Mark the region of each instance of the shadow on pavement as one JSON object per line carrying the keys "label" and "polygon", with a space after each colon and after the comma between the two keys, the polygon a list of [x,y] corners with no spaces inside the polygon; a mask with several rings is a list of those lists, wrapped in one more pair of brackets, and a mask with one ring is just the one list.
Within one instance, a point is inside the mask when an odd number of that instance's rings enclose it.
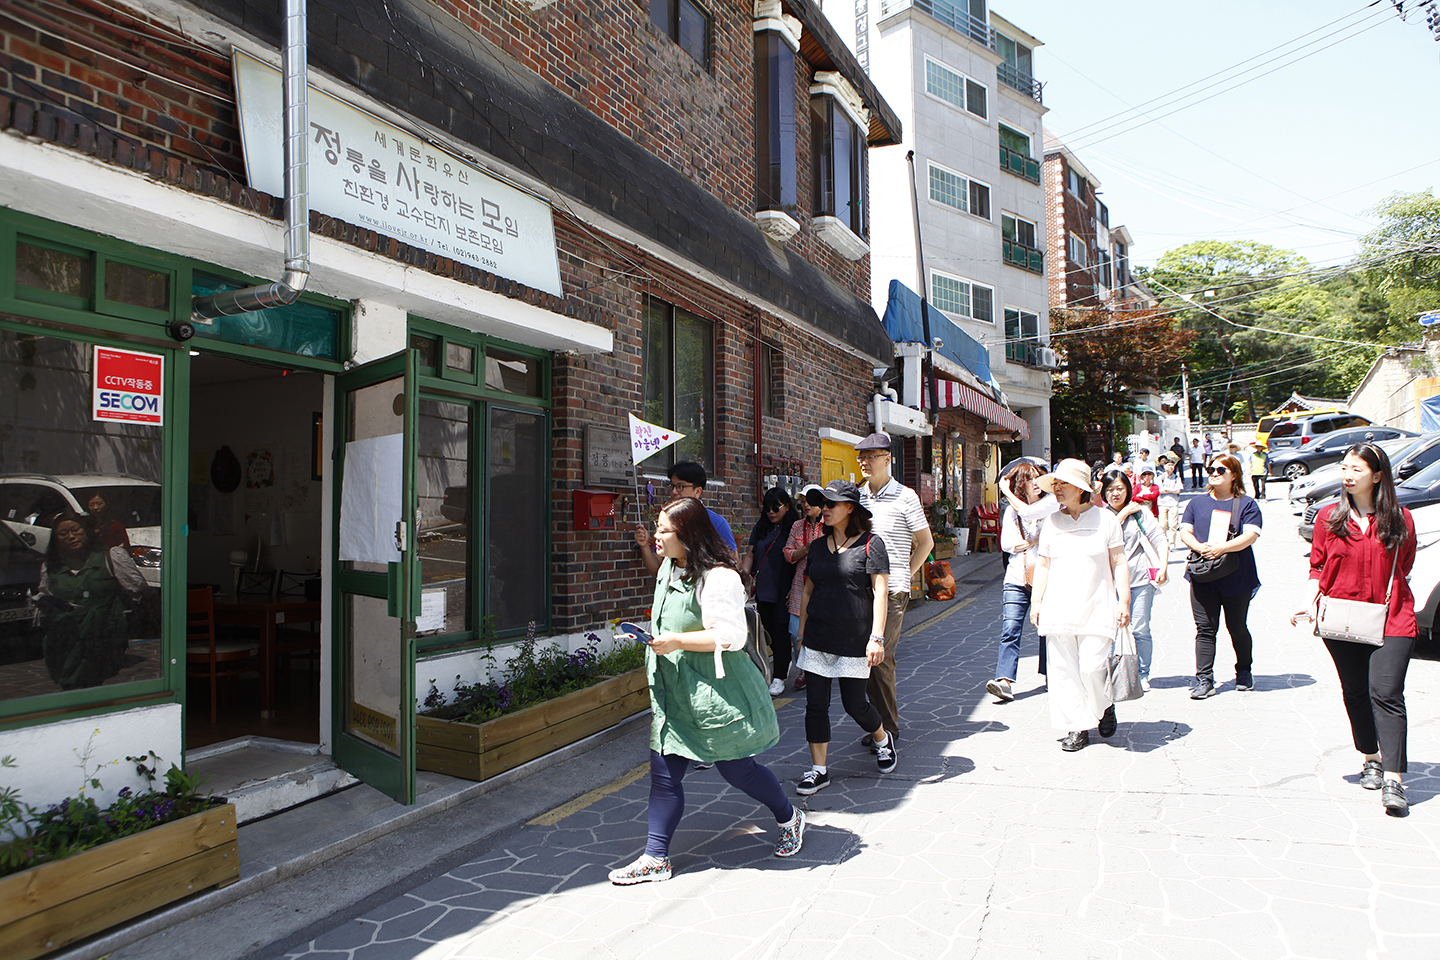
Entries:
{"label": "shadow on pavement", "polygon": [[[1161,720],[1127,723],[1122,715],[1116,736],[1109,738],[1109,742],[1115,747],[1139,753],[1148,753],[1166,746],[1188,735],[1193,729],[1190,725],[1182,722]],[[1123,709],[1123,704],[1117,707],[1117,713]],[[1097,741],[1092,737],[1092,745]]]}

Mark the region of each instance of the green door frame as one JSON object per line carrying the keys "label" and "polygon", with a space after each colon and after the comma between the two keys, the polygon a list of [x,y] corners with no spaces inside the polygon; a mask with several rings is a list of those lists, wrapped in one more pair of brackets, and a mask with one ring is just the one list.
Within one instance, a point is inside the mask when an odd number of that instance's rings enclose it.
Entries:
{"label": "green door frame", "polygon": [[[418,397],[415,350],[409,349],[337,376],[334,397],[334,453],[335,473],[332,524],[332,742],[334,759],[339,766],[376,789],[407,805],[415,801],[415,611],[419,595],[419,564],[416,558],[416,522],[401,519],[417,517],[416,468]],[[357,389],[400,378],[403,390],[402,518],[396,519],[403,524],[401,558],[384,573],[347,570],[340,558],[339,529],[347,441],[350,433],[351,393]],[[394,755],[347,732],[352,664],[347,640],[352,634],[346,595],[385,598],[389,615],[400,620],[400,637],[398,715],[395,719],[395,751]]]}

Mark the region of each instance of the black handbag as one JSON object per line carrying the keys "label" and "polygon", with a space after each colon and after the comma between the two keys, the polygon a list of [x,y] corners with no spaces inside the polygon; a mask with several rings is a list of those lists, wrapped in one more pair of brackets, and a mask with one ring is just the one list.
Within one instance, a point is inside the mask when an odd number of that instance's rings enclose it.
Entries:
{"label": "black handbag", "polygon": [[[1224,553],[1212,559],[1204,557],[1201,553],[1192,550],[1187,560],[1187,572],[1192,583],[1205,583],[1215,581],[1233,573],[1238,569],[1240,562],[1240,555],[1237,551]],[[1232,539],[1238,534],[1238,510],[1240,499],[1237,495],[1232,501],[1230,522],[1227,529],[1227,540]]]}

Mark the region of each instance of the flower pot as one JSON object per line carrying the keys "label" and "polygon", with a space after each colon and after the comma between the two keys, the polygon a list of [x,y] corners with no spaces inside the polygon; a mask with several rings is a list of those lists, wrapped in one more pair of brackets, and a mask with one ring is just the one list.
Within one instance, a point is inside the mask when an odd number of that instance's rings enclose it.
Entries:
{"label": "flower pot", "polygon": [[30,960],[207,888],[226,886],[240,879],[235,805],[228,804],[69,856],[0,878],[0,945],[7,960]]}
{"label": "flower pot", "polygon": [[417,768],[479,782],[594,734],[649,708],[650,702],[647,676],[643,667],[586,688],[477,725],[417,716]]}

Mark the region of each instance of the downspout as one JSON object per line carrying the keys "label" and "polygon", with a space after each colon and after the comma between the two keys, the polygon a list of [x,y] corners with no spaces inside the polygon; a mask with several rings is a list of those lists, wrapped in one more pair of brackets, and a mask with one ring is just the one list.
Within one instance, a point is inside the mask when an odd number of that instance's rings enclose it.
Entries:
{"label": "downspout", "polygon": [[873,396],[872,406],[874,425],[874,432],[883,432],[883,422],[881,413],[882,409],[881,405],[884,400],[888,399],[898,404],[900,400],[898,392],[892,387],[884,383],[877,383],[877,391]]}
{"label": "downspout", "polygon": [[192,320],[201,321],[293,304],[305,289],[310,275],[308,176],[307,0],[283,0],[284,34],[282,57],[283,82],[285,221],[284,251],[285,255],[284,276],[280,281],[194,298],[192,302]]}
{"label": "downspout", "polygon": [[930,328],[928,313],[928,287],[925,276],[925,264],[918,208],[918,198],[913,149],[906,156],[909,169],[917,262],[917,273],[921,307],[922,328],[926,349],[923,376],[928,383],[921,383],[922,392],[928,390],[930,405],[927,419],[932,425],[938,422],[938,385],[935,379],[933,365],[934,340]]}
{"label": "downspout", "polygon": [[768,379],[762,376],[763,346],[760,312],[756,311],[754,321],[754,340],[752,354],[752,416],[754,461],[758,496],[763,497],[764,493],[763,440],[763,399],[760,391],[768,385]]}

